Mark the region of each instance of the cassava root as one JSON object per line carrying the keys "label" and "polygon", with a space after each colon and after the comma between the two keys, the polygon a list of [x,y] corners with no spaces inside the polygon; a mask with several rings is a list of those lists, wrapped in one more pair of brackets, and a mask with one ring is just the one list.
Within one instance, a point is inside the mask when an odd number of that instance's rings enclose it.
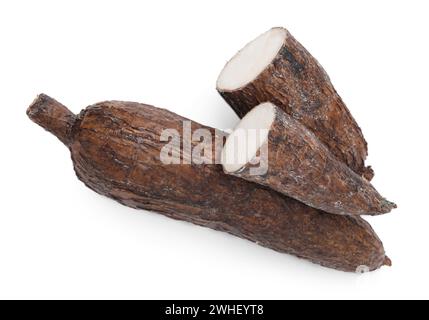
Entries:
{"label": "cassava root", "polygon": [[[363,265],[371,271],[390,264],[381,242],[369,224],[359,217],[332,215],[312,208],[269,189],[236,177],[225,175],[221,166],[214,164],[167,165],[160,161],[160,153],[165,144],[159,140],[163,130],[169,128],[180,131],[182,124],[186,119],[168,111],[139,103],[112,101],[103,102],[88,107],[76,116],[56,100],[42,94],[38,96],[27,111],[28,116],[35,122],[57,136],[70,150],[76,174],[81,181],[91,189],[130,207],[155,211],[172,218],[223,231],[254,242],[277,251],[292,254],[330,268],[353,272]],[[215,138],[217,134],[215,130],[192,121],[192,129],[208,129]],[[181,158],[189,157],[188,150],[180,150]],[[193,147],[198,143],[192,142]],[[213,143],[205,141],[200,143]]]}
{"label": "cassava root", "polygon": [[300,122],[310,130],[326,145],[333,155],[346,164],[359,175],[363,175],[368,180],[372,180],[373,172],[370,167],[365,167],[364,162],[367,156],[367,145],[360,128],[333,86],[326,72],[314,57],[284,28],[273,28],[248,44],[241,50],[226,64],[217,81],[217,91],[241,118],[254,107],[264,102],[272,102],[292,117]]}
{"label": "cassava root", "polygon": [[[298,200],[312,207],[331,213],[345,215],[378,215],[390,212],[396,205],[382,197],[368,181],[354,172],[346,165],[333,156],[326,146],[309,130],[298,121],[294,119],[270,102],[266,102],[254,108],[243,118],[234,131],[228,138],[224,147],[222,155],[223,168],[226,173],[258,183]],[[233,155],[246,153],[247,149],[239,144],[246,143],[252,131],[266,131],[266,136],[260,140],[257,146],[253,143],[254,149],[250,152],[249,159],[243,163],[239,163]],[[252,171],[257,160],[258,156],[267,170],[262,174],[256,174]]]}

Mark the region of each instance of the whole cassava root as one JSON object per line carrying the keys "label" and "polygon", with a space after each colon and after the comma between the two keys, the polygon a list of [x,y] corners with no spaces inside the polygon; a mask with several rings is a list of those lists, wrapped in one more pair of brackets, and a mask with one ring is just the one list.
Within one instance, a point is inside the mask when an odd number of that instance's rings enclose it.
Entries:
{"label": "whole cassava root", "polygon": [[217,91],[241,118],[255,106],[268,101],[273,103],[311,130],[329,149],[336,157],[348,165],[352,170],[370,180],[374,177],[372,169],[364,164],[367,154],[367,145],[360,128],[344,103],[337,93],[325,71],[314,57],[284,28],[273,28],[247,45],[228,62],[222,71],[217,82]]}
{"label": "whole cassava root", "polygon": [[[298,121],[294,119],[270,102],[266,102],[252,109],[240,122],[233,133],[228,137],[222,153],[222,161],[225,172],[266,186],[300,201],[312,207],[331,213],[345,215],[378,215],[390,212],[396,205],[382,197],[368,181],[354,172],[346,165],[337,159],[315,135]],[[244,149],[240,144],[247,141],[237,141],[240,135],[248,129],[260,131],[266,130],[266,135],[250,153],[248,161],[241,162],[235,161],[233,154],[242,154]],[[256,162],[254,158],[263,156],[263,162],[266,168],[265,174],[256,174],[252,171]]]}
{"label": "whole cassava root", "polygon": [[[160,162],[160,152],[166,143],[159,140],[163,130],[168,128],[180,131],[186,119],[168,111],[150,106],[131,102],[108,101],[89,106],[76,117],[60,103],[45,95],[39,95],[27,111],[28,116],[35,122],[56,135],[70,150],[76,174],[88,187],[127,206],[159,212],[166,216],[229,233],[281,252],[292,254],[330,268],[353,272],[360,266],[366,266],[370,271],[385,265],[390,265],[390,260],[386,257],[382,243],[368,223],[359,217],[332,215],[312,208],[276,192],[250,182],[223,173],[221,166],[213,164],[171,165]],[[208,129],[214,136],[218,134],[214,129],[192,122],[192,129]],[[181,158],[188,157],[187,150],[181,150]],[[212,141],[202,141],[211,145]]]}

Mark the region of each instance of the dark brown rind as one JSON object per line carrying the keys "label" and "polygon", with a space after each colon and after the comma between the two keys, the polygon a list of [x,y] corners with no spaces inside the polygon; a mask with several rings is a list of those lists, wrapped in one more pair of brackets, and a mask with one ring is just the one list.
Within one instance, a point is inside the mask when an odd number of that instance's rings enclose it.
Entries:
{"label": "dark brown rind", "polygon": [[66,145],[69,145],[71,141],[71,133],[72,127],[76,120],[76,116],[72,113],[63,105],[54,99],[44,94],[39,94],[27,110],[27,115],[36,123],[40,125],[50,132]]}
{"label": "dark brown rind", "polygon": [[[261,150],[267,150],[263,163],[265,163],[267,171],[262,174],[254,174],[251,169],[256,161],[253,159],[242,168],[234,172],[224,172],[253,182],[261,184],[304,203],[311,207],[335,214],[344,215],[378,215],[390,212],[396,205],[382,197],[368,181],[354,172],[346,165],[331,154],[327,148],[311,131],[277,107],[272,105],[275,115],[274,120],[268,133],[268,137]],[[264,153],[258,152],[258,158]]]}
{"label": "dark brown rind", "polygon": [[[166,142],[160,142],[161,131],[168,128],[181,131],[184,118],[165,110],[138,103],[110,101],[96,104],[82,111],[72,129],[73,142],[69,145],[76,174],[87,186],[100,194],[110,197],[127,206],[158,212],[169,217],[226,232],[280,252],[289,253],[327,267],[353,272],[360,266],[366,266],[370,270],[378,269],[387,262],[382,243],[368,223],[359,217],[350,217],[327,214],[260,186],[235,177],[225,175],[220,165],[165,165],[160,160],[160,151]],[[207,128],[215,135],[215,130],[192,122],[192,129]],[[38,123],[45,127],[50,123]],[[182,157],[190,156],[182,153]]]}
{"label": "dark brown rind", "polygon": [[371,167],[365,167],[365,160],[367,156],[367,145],[360,128],[333,86],[326,72],[318,62],[287,30],[287,36],[283,45],[270,65],[252,81],[241,88],[231,91],[217,88],[218,92],[241,118],[254,107],[264,102],[272,102],[295,119],[299,121],[314,133],[329,149],[336,157],[348,165],[352,170],[370,180],[374,174]]}

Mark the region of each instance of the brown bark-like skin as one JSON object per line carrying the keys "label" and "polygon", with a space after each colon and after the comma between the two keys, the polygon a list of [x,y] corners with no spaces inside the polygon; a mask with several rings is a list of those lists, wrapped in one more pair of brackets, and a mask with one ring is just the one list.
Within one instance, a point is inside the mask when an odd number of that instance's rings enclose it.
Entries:
{"label": "brown bark-like skin", "polygon": [[76,121],[76,116],[66,108],[66,107],[55,100],[41,93],[32,103],[32,107],[27,110],[27,115],[36,123],[40,125],[57,137],[62,142],[68,146],[71,142],[72,133],[71,132],[73,126]]}
{"label": "brown bark-like skin", "polygon": [[[242,168],[234,172],[225,172],[244,179],[261,184],[300,201],[310,206],[330,213],[344,215],[378,215],[390,212],[397,205],[384,199],[368,181],[354,172],[346,165],[335,157],[327,148],[310,130],[278,108],[273,105],[275,116],[262,150],[268,150],[262,163],[266,164],[267,171],[262,174],[254,174],[251,169],[256,160],[252,160]],[[258,153],[258,158],[263,155],[262,151]]]}
{"label": "brown bark-like skin", "polygon": [[[258,185],[223,173],[222,166],[213,164],[191,165],[165,165],[160,160],[160,150],[167,142],[160,142],[161,131],[168,128],[181,131],[184,118],[165,110],[142,104],[129,102],[109,101],[93,105],[80,112],[66,140],[71,153],[76,174],[88,187],[127,206],[158,212],[169,217],[226,232],[280,252],[292,254],[330,268],[353,272],[360,266],[365,266],[372,271],[384,265],[390,265],[390,260],[386,256],[381,242],[368,223],[359,217],[333,215],[324,213]],[[52,114],[63,105],[42,94],[27,111],[30,118],[39,112]],[[33,119],[43,127],[51,131],[51,121],[37,121],[41,117]],[[205,128],[215,135],[215,130],[192,122],[192,129]],[[188,157],[188,153],[181,156]]]}
{"label": "brown bark-like skin", "polygon": [[333,86],[326,72],[318,62],[288,31],[283,45],[274,59],[256,78],[241,88],[230,91],[217,88],[218,92],[241,118],[254,107],[264,102],[272,102],[312,131],[329,149],[336,157],[348,165],[352,170],[370,180],[374,175],[371,167],[365,167],[364,162],[367,156],[367,145],[360,128]]}

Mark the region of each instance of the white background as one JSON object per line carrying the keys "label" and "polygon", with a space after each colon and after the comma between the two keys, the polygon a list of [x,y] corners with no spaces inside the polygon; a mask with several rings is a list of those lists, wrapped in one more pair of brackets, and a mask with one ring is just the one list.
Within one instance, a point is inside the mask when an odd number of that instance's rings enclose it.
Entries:
{"label": "white background", "polygon": [[[0,273],[0,298],[243,298],[429,298],[428,255],[429,230],[428,189],[429,44],[429,1],[221,1],[0,1],[0,90],[1,132]],[[369,143],[369,162],[376,170],[374,184],[384,196],[395,201],[400,207],[388,215],[368,219],[382,239],[394,266],[364,275],[348,274],[320,267],[285,254],[280,254],[226,234],[168,219],[160,215],[124,207],[87,189],[75,176],[68,151],[57,139],[34,124],[26,117],[25,110],[38,93],[44,92],[57,99],[76,113],[89,104],[108,99],[139,101],[163,107],[202,123],[221,128],[230,128],[239,120],[215,90],[215,81],[226,61],[247,42],[273,26],[285,26],[320,61],[360,125]]]}

